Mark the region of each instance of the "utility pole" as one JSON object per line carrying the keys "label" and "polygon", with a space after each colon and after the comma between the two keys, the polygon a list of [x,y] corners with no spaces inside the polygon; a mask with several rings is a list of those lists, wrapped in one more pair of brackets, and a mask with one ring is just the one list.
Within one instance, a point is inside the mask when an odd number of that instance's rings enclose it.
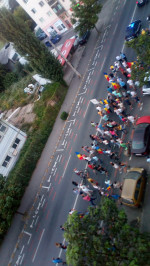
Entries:
{"label": "utility pole", "polygon": [[74,68],[67,58],[64,57],[64,56],[60,51],[51,41],[50,39],[49,41],[52,46],[58,53],[58,54],[62,55],[61,56],[65,61],[68,65],[79,78],[81,78],[82,77],[80,73]]}

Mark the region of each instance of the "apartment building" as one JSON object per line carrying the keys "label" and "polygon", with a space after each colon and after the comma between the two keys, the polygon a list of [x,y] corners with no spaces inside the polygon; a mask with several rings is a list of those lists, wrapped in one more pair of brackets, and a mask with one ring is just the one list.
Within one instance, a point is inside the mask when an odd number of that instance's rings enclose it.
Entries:
{"label": "apartment building", "polygon": [[16,163],[19,157],[19,154],[26,140],[27,136],[25,133],[11,124],[4,120],[0,119],[0,174],[2,174],[4,176],[8,176],[9,173],[12,169]]}
{"label": "apartment building", "polygon": [[21,6],[30,16],[35,22],[46,34],[50,36],[51,33],[55,31],[59,34],[60,34],[68,30],[72,26],[70,18],[71,16],[70,4],[71,4],[70,0],[20,0],[16,0]]}

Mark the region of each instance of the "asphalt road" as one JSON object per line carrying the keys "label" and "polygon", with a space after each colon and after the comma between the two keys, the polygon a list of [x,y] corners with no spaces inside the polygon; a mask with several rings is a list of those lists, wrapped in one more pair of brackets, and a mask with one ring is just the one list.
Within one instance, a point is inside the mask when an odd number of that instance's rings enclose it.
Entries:
{"label": "asphalt road", "polygon": [[[27,266],[32,265],[41,266],[54,265],[51,261],[52,257],[56,257],[60,256],[65,259],[65,254],[63,250],[62,254],[55,246],[55,242],[63,242],[63,236],[59,226],[65,222],[69,211],[72,207],[82,212],[86,209],[88,204],[81,199],[72,192],[73,186],[71,182],[73,180],[80,182],[79,178],[73,174],[73,168],[84,169],[86,165],[85,161],[78,160],[75,154],[75,150],[84,153],[80,150],[82,145],[90,145],[89,133],[95,133],[95,129],[91,128],[90,121],[99,122],[99,117],[96,112],[95,107],[89,100],[96,97],[98,99],[106,97],[106,88],[108,84],[104,77],[103,72],[108,72],[110,65],[114,63],[115,58],[123,48],[130,61],[134,60],[134,55],[131,49],[124,48],[124,36],[125,29],[131,20],[140,18],[143,22],[143,26],[146,26],[146,16],[149,14],[147,6],[140,9],[136,8],[135,1],[131,0],[123,1],[118,0],[114,2],[114,9],[109,22],[105,27],[97,43],[88,42],[86,49],[86,59],[80,67],[82,70],[88,68],[86,72],[84,81],[79,90],[70,114],[70,116],[58,145],[51,167],[47,167],[40,194],[38,198],[33,204],[33,209],[26,228],[23,229],[21,239],[19,243],[19,248],[16,247],[14,256],[11,260],[11,265],[23,265]],[[145,162],[138,158],[131,158],[130,164],[142,166]],[[109,166],[107,158],[104,158],[104,163],[113,179],[115,175],[115,171]],[[104,185],[105,176],[99,175],[97,177],[101,186]],[[134,110],[138,114],[148,114],[144,107],[142,110]],[[145,97],[143,106],[148,107],[148,98]],[[6,258],[6,262],[4,265],[8,264],[10,258]],[[101,199],[97,197],[97,202]],[[89,65],[86,64],[89,60]]]}

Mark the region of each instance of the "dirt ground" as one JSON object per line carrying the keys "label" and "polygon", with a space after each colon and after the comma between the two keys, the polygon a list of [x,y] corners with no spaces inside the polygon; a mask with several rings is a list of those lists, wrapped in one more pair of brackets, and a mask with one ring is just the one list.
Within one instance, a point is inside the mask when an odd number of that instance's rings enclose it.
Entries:
{"label": "dirt ground", "polygon": [[2,119],[6,120],[12,124],[13,125],[20,128],[24,125],[22,124],[32,124],[36,116],[33,111],[34,103],[31,103],[23,107],[20,107],[16,109],[10,109],[10,110],[3,113],[3,115]]}

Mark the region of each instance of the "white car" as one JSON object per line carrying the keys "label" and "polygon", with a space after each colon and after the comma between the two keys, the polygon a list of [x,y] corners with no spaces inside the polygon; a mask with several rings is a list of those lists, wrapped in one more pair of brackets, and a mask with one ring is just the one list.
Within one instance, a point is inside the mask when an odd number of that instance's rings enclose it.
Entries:
{"label": "white car", "polygon": [[145,77],[144,80],[144,81],[147,83],[143,85],[142,88],[143,95],[150,95],[150,75],[149,77]]}

